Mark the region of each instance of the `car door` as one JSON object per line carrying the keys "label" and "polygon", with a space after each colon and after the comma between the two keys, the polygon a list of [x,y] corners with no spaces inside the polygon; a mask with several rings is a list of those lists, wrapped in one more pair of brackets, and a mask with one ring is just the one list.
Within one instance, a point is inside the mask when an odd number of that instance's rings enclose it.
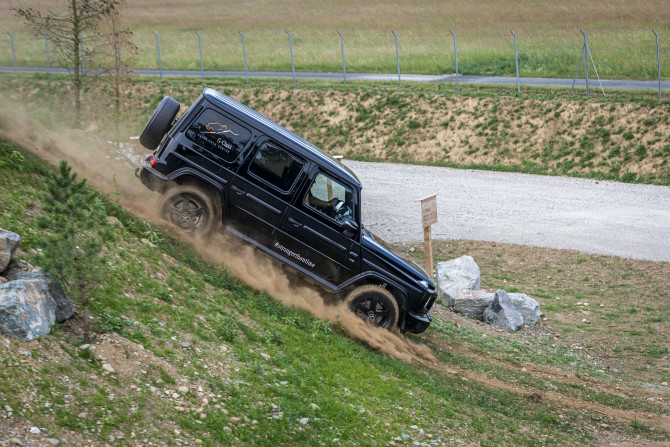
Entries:
{"label": "car door", "polygon": [[358,215],[355,208],[358,202],[355,197],[356,189],[331,175],[321,171],[316,171],[289,209],[273,248],[280,254],[289,254],[294,262],[332,286],[337,286],[357,273],[360,269],[358,234],[360,230],[352,232],[346,230],[344,224],[348,220],[355,220]]}
{"label": "car door", "polygon": [[280,225],[289,205],[294,187],[305,164],[304,160],[300,158],[286,148],[274,141],[266,139],[257,143],[257,148],[243,164],[233,179],[229,189],[229,225],[237,234],[258,244],[269,247],[274,237],[274,232]]}

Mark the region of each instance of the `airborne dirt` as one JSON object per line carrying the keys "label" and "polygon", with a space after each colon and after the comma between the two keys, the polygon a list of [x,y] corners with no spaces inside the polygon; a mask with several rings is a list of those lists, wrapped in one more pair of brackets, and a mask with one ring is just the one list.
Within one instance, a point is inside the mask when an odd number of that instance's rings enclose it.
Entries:
{"label": "airborne dirt", "polygon": [[[252,287],[265,292],[289,306],[294,306],[310,312],[322,319],[340,323],[350,336],[382,352],[405,361],[434,362],[435,358],[427,347],[413,342],[399,332],[384,330],[370,326],[353,314],[342,304],[328,305],[316,290],[305,286],[296,286],[290,282],[277,263],[230,236],[219,233],[206,241],[183,238],[201,254],[217,264],[224,264],[235,277]],[[134,175],[135,166],[128,160],[128,155],[109,143],[95,139],[82,133],[63,131],[56,134],[42,128],[26,116],[19,120],[16,109],[11,112],[3,108],[0,112],[0,120],[12,120],[22,123],[4,133],[55,166],[60,159],[67,159],[79,175],[87,178],[89,184],[108,195],[115,194],[125,208],[138,216],[152,221],[157,225],[166,227],[166,223],[157,218],[155,210],[160,196],[144,187]]]}

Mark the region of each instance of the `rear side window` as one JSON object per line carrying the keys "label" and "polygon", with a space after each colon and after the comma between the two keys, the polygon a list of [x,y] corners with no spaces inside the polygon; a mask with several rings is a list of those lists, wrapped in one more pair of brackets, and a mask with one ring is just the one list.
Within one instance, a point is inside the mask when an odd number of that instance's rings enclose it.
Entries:
{"label": "rear side window", "polygon": [[249,167],[250,172],[267,183],[284,192],[288,192],[291,188],[302,168],[303,162],[293,156],[285,150],[270,144],[264,144],[258,151]]}
{"label": "rear side window", "polygon": [[215,160],[219,161],[230,162],[234,161],[247,144],[251,136],[250,131],[223,115],[211,109],[207,109],[193,122],[186,132],[186,136],[191,140],[204,148]]}

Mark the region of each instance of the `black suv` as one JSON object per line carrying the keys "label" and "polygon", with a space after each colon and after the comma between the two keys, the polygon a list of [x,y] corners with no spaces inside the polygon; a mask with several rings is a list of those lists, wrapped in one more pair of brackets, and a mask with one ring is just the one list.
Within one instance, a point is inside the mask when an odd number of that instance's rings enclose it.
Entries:
{"label": "black suv", "polygon": [[170,97],[164,97],[140,136],[141,145],[154,151],[135,172],[144,185],[163,194],[158,206],[161,217],[189,234],[204,234],[221,229],[227,230],[295,269],[347,303],[355,313],[381,327],[389,329],[397,326],[402,330],[417,333],[423,332],[432,321],[428,312],[436,298],[435,287],[429,276],[421,269],[403,259],[361,225],[361,184],[355,174],[327,153],[264,116],[216,90],[206,88],[184,115],[175,122],[180,105]]}

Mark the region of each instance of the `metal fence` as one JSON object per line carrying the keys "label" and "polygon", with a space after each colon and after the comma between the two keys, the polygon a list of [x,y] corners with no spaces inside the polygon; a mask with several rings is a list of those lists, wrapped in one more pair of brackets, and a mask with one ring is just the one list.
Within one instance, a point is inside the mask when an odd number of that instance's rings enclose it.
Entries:
{"label": "metal fence", "polygon": [[[519,78],[549,78],[572,79],[579,67],[578,78],[583,79],[588,73],[603,79],[658,81],[661,89],[662,71],[670,62],[670,55],[662,46],[662,35],[651,29],[622,33],[601,31],[582,34],[577,27],[572,33],[546,35],[521,33],[508,29],[492,32],[484,36],[469,31],[447,30],[440,34],[390,30],[386,33],[343,33],[338,30],[325,30],[317,34],[304,35],[286,29],[284,33],[247,34],[240,30],[233,30],[218,34],[192,31],[162,33],[136,32],[134,38],[138,47],[137,68],[146,69],[199,71],[204,80],[205,72],[218,71],[245,72],[248,76],[249,72],[290,72],[295,83],[295,73],[341,73],[344,83],[348,73],[374,73],[397,74],[401,84],[403,75],[453,76],[458,85],[457,76],[487,76]],[[48,58],[48,37],[38,40],[27,32],[7,34],[6,51],[0,45],[0,66],[52,66]]]}

